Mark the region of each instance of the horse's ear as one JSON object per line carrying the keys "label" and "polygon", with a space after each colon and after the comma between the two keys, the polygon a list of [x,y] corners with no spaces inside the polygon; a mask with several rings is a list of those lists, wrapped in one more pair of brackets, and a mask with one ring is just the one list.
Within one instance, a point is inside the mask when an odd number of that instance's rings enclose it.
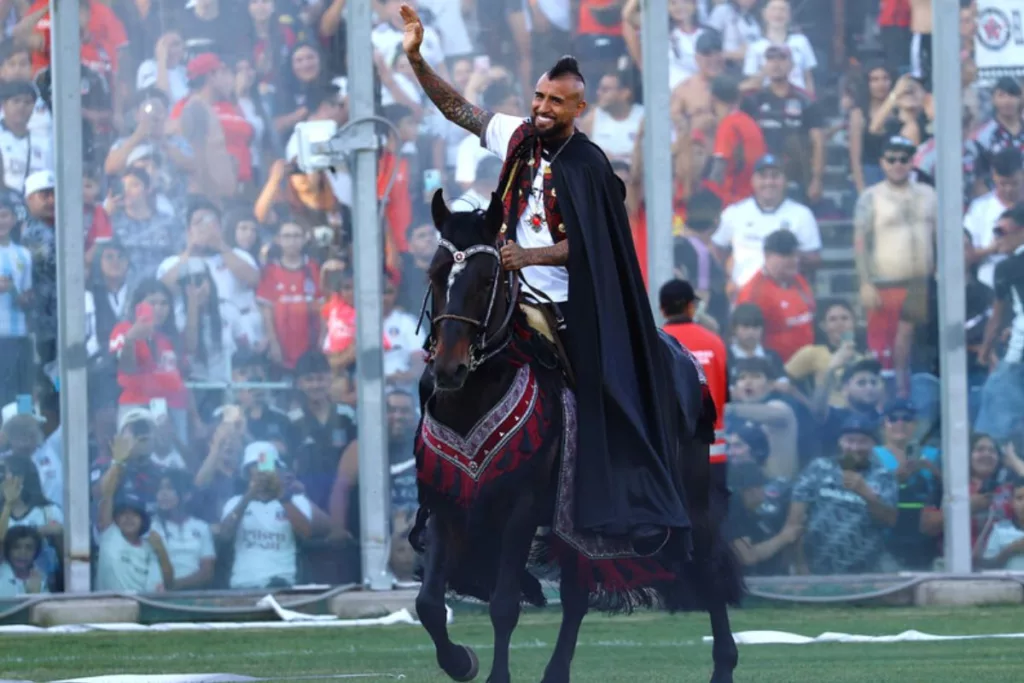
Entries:
{"label": "horse's ear", "polygon": [[496,236],[504,220],[504,206],[498,193],[494,192],[491,196],[491,201],[485,215],[485,222],[488,228],[493,231]]}
{"label": "horse's ear", "polygon": [[435,227],[441,231],[451,215],[450,211],[443,196],[443,190],[439,189],[434,193],[431,205],[431,212]]}

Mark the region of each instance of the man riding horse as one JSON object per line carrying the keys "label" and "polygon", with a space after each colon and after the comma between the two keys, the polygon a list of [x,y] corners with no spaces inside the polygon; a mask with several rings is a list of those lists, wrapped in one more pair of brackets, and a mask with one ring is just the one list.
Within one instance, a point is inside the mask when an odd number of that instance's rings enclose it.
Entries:
{"label": "man riding horse", "polygon": [[574,59],[566,56],[538,80],[529,120],[490,112],[471,104],[432,70],[420,53],[424,27],[413,8],[404,5],[401,10],[405,22],[404,49],[423,90],[447,119],[481,138],[481,145],[505,161],[498,189],[505,208],[500,255],[503,268],[521,272],[525,294],[551,309],[574,378],[579,414],[578,449],[583,460],[576,472],[576,527],[607,538],[628,538],[638,554],[654,553],[674,534],[685,535],[691,529],[684,496],[673,473],[678,439],[672,380],[645,291],[624,206],[625,190],[602,151],[574,126],[586,107],[584,79]]}

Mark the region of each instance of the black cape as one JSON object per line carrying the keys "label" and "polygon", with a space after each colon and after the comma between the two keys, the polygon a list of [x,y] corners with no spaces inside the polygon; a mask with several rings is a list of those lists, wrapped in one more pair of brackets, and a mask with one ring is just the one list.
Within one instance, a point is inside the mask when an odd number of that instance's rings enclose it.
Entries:
{"label": "black cape", "polygon": [[563,308],[568,328],[567,353],[575,373],[579,418],[576,524],[582,529],[610,536],[623,536],[642,524],[679,529],[691,527],[680,481],[676,453],[680,439],[673,382],[642,279],[624,203],[625,189],[601,149],[578,132],[552,164],[554,185],[569,244],[569,299]]}

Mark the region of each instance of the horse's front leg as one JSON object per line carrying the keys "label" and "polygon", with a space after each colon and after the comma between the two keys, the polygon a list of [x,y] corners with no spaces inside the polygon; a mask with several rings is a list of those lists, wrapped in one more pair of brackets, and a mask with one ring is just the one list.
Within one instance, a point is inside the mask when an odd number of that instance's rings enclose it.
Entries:
{"label": "horse's front leg", "polygon": [[516,501],[508,518],[503,532],[498,571],[494,590],[491,596],[489,608],[494,634],[494,657],[488,683],[509,683],[511,679],[509,668],[509,651],[511,636],[518,623],[521,610],[521,592],[520,577],[527,563],[536,528],[535,511],[535,496],[530,492],[525,492]]}
{"label": "horse's front leg", "polygon": [[570,679],[570,670],[582,621],[589,609],[589,598],[586,586],[581,581],[578,570],[579,559],[571,554],[561,562],[560,598],[562,609],[562,620],[555,648],[545,671],[542,683],[568,683]]}
{"label": "horse's front leg", "polygon": [[450,639],[447,627],[447,614],[445,602],[446,587],[447,545],[448,521],[434,512],[427,522],[426,543],[424,554],[424,570],[423,581],[416,599],[416,607],[418,618],[434,642],[438,666],[455,681],[472,681],[479,673],[479,663],[476,655],[471,648],[454,644]]}
{"label": "horse's front leg", "polygon": [[709,613],[711,624],[713,640],[713,654],[714,669],[710,683],[733,683],[733,672],[738,663],[738,650],[731,629],[727,606],[720,596],[716,595],[709,607]]}

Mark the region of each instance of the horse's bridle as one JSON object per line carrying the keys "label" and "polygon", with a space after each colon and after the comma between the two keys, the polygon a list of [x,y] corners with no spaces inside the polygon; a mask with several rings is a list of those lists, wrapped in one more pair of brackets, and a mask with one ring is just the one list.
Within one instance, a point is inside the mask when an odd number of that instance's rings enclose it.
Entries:
{"label": "horse's bridle", "polygon": [[[510,324],[518,298],[519,280],[516,271],[505,271],[505,278],[499,278],[502,273],[500,251],[494,246],[480,244],[461,250],[448,240],[441,238],[437,244],[452,255],[454,267],[463,265],[471,257],[482,254],[492,257],[495,261],[495,273],[484,318],[480,320],[456,314],[442,313],[431,317],[431,328],[428,340],[430,358],[432,359],[436,346],[436,325],[445,320],[453,320],[469,324],[477,330],[476,338],[469,346],[469,371],[471,372],[488,360],[503,351],[512,339]],[[488,335],[490,325],[498,292],[504,283],[508,296],[508,306],[501,324],[492,334]],[[427,313],[427,306],[435,289],[432,282],[427,289],[420,312],[417,333],[424,317]]]}

